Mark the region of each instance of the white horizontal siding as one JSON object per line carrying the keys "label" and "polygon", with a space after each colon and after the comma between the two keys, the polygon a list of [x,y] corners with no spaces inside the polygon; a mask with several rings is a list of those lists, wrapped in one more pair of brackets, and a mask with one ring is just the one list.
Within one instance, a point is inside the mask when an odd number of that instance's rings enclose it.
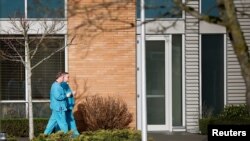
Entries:
{"label": "white horizontal siding", "polygon": [[[245,92],[246,94],[246,87],[245,82],[243,78],[241,73],[241,69],[236,55],[235,54],[229,38],[228,37],[227,44],[227,103],[230,104],[240,104],[245,103],[246,99]],[[248,46],[250,46],[250,26],[249,21],[250,23],[250,18],[244,17],[239,14],[238,15],[239,21],[242,29],[244,33],[245,38],[247,41]],[[237,9],[242,11],[242,9],[245,13],[249,13],[250,11],[249,7],[250,3],[250,1],[248,0],[234,0],[235,5]]]}
{"label": "white horizontal siding", "polygon": [[[186,119],[186,128],[187,132],[196,133],[199,131],[198,125],[199,117],[199,104],[200,99],[199,95],[200,91],[199,86],[199,37],[199,23],[197,19],[191,16],[187,13],[186,12],[185,21],[185,66],[185,91],[186,115],[185,113]],[[199,10],[199,2],[197,1],[189,1],[188,4],[190,6],[197,10]]]}
{"label": "white horizontal siding", "polygon": [[[200,96],[199,67],[199,33],[212,33],[216,30],[206,30],[210,28],[201,28],[200,25],[206,25],[206,23],[202,24],[198,24],[198,20],[187,13],[186,12],[185,19],[185,94],[186,92],[185,98],[186,114],[185,112],[186,120],[186,128],[188,132],[198,132],[198,122],[200,115],[199,116],[200,110],[199,112],[200,106],[200,99],[199,94]],[[227,81],[226,90],[227,94],[226,98],[227,104],[240,104],[245,103],[245,94],[246,88],[244,80],[241,74],[241,70],[238,61],[228,37],[226,43],[227,48],[226,53],[226,64],[227,68],[226,69]],[[243,28],[245,38],[249,47],[250,43],[250,18],[247,16],[242,17],[238,14],[240,18],[239,20],[242,30]],[[250,7],[249,9],[250,1],[248,0],[235,0],[236,7],[240,10],[242,10],[247,13],[250,13]],[[199,0],[188,1],[188,6],[192,6],[195,10],[199,10]],[[216,25],[209,25],[209,27],[213,27],[213,29],[218,29],[215,33],[226,33],[225,28],[222,28]]]}

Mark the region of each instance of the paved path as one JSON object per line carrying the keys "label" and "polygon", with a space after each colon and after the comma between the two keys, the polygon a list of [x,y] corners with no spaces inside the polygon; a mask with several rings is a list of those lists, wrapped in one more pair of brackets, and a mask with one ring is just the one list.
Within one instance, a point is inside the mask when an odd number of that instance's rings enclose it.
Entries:
{"label": "paved path", "polygon": [[171,134],[164,132],[150,132],[152,133],[148,133],[148,140],[151,136],[154,140],[155,141],[207,141],[207,136],[205,135],[194,134],[188,133],[177,133]]}

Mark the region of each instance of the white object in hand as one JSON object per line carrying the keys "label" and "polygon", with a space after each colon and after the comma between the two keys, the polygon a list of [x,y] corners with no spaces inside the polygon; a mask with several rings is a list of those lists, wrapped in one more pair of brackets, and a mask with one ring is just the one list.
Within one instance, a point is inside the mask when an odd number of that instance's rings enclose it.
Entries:
{"label": "white object in hand", "polygon": [[66,96],[66,97],[70,97],[72,94],[71,93],[67,93]]}

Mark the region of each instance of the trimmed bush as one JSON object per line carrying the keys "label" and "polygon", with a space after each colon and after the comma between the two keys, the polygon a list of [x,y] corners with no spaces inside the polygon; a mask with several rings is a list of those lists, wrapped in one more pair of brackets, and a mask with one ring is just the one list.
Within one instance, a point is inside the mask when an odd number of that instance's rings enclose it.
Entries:
{"label": "trimmed bush", "polygon": [[78,139],[82,141],[141,141],[141,133],[139,131],[133,130],[125,129],[123,130],[98,130],[94,132],[90,131],[88,132],[84,132],[80,135]]}
{"label": "trimmed bush", "polygon": [[[1,127],[2,132],[6,132],[8,136],[23,137],[28,137],[29,134],[29,130],[28,119],[1,119]],[[47,124],[48,120],[49,119],[44,119],[38,118],[40,119],[34,119],[34,132],[35,136],[38,135],[43,132]]]}
{"label": "trimmed bush", "polygon": [[241,119],[248,118],[250,117],[248,106],[244,104],[240,105],[229,105],[225,106],[224,110],[219,116],[220,119],[233,120],[237,120]]}
{"label": "trimmed bush", "polygon": [[31,140],[34,141],[77,141],[77,139],[73,139],[72,136],[72,132],[69,132],[65,134],[64,132],[60,131],[58,131],[58,132],[50,134],[50,135],[41,134]]}
{"label": "trimmed bush", "polygon": [[199,129],[201,133],[201,134],[205,135],[209,132],[207,132],[207,128],[209,124],[212,125],[210,124],[217,125],[250,125],[250,118],[241,119],[237,120],[228,120],[217,118],[202,118],[204,119],[200,119],[199,122]]}
{"label": "trimmed bush", "polygon": [[83,98],[81,102],[82,103],[78,103],[77,111],[74,113],[78,128],[79,132],[86,131],[95,131],[101,129],[121,129],[128,128],[130,123],[132,122],[132,115],[129,111],[125,102],[117,98],[112,97],[92,96],[88,96],[84,98]]}
{"label": "trimmed bush", "polygon": [[[141,132],[136,130],[128,129],[124,129],[122,130],[104,130],[90,131],[82,132],[81,135],[75,138],[72,138],[72,133],[70,132],[66,134],[62,133],[64,132],[59,132],[52,134],[48,136],[43,134],[41,134],[37,137],[32,140],[33,141],[46,141],[51,140],[70,141],[141,141]],[[153,141],[153,138],[149,138],[149,141]]]}
{"label": "trimmed bush", "polygon": [[247,105],[243,104],[245,105],[229,105],[225,106],[224,111],[216,117],[212,117],[204,118],[199,120],[199,127],[201,134],[207,134],[207,128],[209,124],[226,125],[247,125],[245,124],[249,125],[250,123],[250,116]]}

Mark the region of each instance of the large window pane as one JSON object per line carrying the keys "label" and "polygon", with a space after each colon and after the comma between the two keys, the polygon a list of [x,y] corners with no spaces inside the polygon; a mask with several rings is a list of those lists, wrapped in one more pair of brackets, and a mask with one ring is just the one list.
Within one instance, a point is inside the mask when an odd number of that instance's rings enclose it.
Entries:
{"label": "large window pane", "polygon": [[28,0],[28,18],[64,18],[65,16],[64,12],[65,12],[64,4],[64,0]]}
{"label": "large window pane", "polygon": [[201,10],[202,14],[213,16],[219,17],[219,10],[217,4],[217,0],[202,0],[201,3],[201,8],[202,6]]}
{"label": "large window pane", "polygon": [[[12,61],[5,58],[0,58],[0,94],[2,100],[25,100],[25,70],[24,65],[20,62]],[[62,50],[56,53],[50,58],[42,63],[38,66],[32,70],[32,84],[31,82],[32,88],[32,95],[33,99],[49,99],[49,93],[51,85],[55,80],[55,76],[59,71],[63,71],[65,67],[65,53],[63,48]],[[64,36],[57,36],[46,39],[43,43],[39,45],[36,55],[31,59],[32,66],[34,65],[57,50],[59,48],[64,47]],[[19,54],[24,55],[24,44],[23,40],[18,40],[14,39],[8,40],[4,38],[0,42],[0,51],[5,52],[11,56],[9,57],[14,57],[18,55],[11,49],[14,46],[18,48]],[[35,45],[38,43],[38,39],[33,38],[35,37],[31,37],[29,38],[34,41],[30,43],[30,49],[31,51],[35,49]],[[8,59],[14,59],[10,58]]]}
{"label": "large window pane", "polygon": [[147,116],[148,124],[158,125],[165,124],[165,113],[165,62],[165,40],[161,40],[157,41],[146,41],[146,85],[147,105],[148,109]]}
{"label": "large window pane", "polygon": [[202,108],[203,116],[214,115],[218,114],[219,113],[223,110],[224,104],[224,41],[223,34],[212,34],[208,35],[202,35],[202,88]]}
{"label": "large window pane", "polygon": [[17,18],[24,17],[24,0],[0,0],[0,18],[8,18],[12,17],[13,18]]}
{"label": "large window pane", "polygon": [[50,107],[50,103],[33,103],[33,114],[34,118],[48,118],[50,116],[51,112]]}
{"label": "large window pane", "polygon": [[[32,95],[33,99],[48,99],[51,85],[55,80],[55,76],[59,71],[63,71],[65,67],[65,57],[64,50],[61,51],[55,54],[49,59],[41,64],[32,71]],[[32,65],[36,64],[38,62],[53,52],[55,52],[58,48],[63,47],[64,47],[64,40],[65,39],[61,38],[53,39],[47,39],[44,43],[39,46],[38,53],[34,57],[32,60]],[[32,46],[33,49],[35,46],[35,44],[34,44],[30,46]]]}
{"label": "large window pane", "polygon": [[26,114],[25,109],[25,103],[1,103],[1,112],[0,116],[1,116],[0,118],[25,118]]}
{"label": "large window pane", "polygon": [[182,126],[182,35],[172,35],[172,97],[173,103],[172,101],[173,121],[173,126]]}
{"label": "large window pane", "polygon": [[[0,95],[2,100],[24,100],[25,98],[25,71],[24,67],[22,63],[17,61],[11,61],[7,59],[18,60],[20,55],[24,57],[24,49],[22,46],[23,40],[17,40],[12,39],[8,40],[9,39],[3,39],[5,40],[0,40],[0,51],[5,53],[7,55],[5,59],[4,58],[0,58]],[[10,49],[14,46],[16,47],[16,52],[12,49]]]}
{"label": "large window pane", "polygon": [[[145,17],[148,18],[181,18],[182,16],[182,11],[178,8],[176,6],[173,1],[174,0],[145,0]],[[137,0],[137,10],[136,8],[137,14],[137,18],[140,18],[140,0]]]}

